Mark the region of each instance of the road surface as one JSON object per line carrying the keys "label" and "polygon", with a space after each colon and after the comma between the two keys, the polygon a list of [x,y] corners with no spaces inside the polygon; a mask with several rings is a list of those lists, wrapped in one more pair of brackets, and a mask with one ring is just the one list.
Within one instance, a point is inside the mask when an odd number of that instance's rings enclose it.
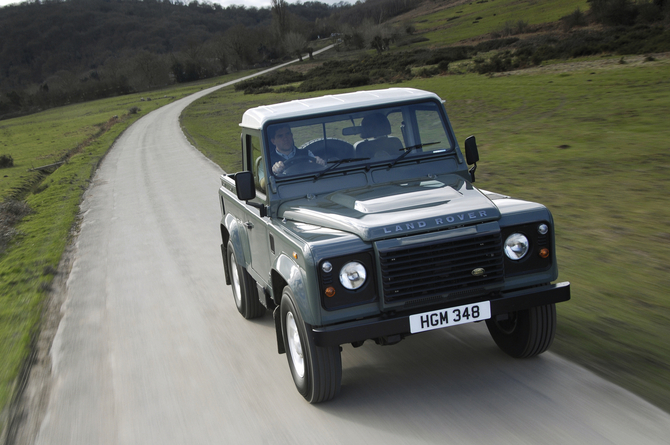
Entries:
{"label": "road surface", "polygon": [[[431,332],[406,339],[396,346],[380,347],[369,341],[360,349],[344,345],[342,391],[336,400],[320,405],[308,405],[295,389],[284,354],[278,356],[271,313],[256,321],[245,321],[237,312],[229,286],[225,286],[220,249],[218,189],[222,171],[190,145],[178,127],[179,112],[196,97],[189,97],[145,115],[124,133],[101,164],[82,203],[83,221],[72,253],[73,263],[67,282],[61,320],[50,353],[52,366],[47,400],[36,433],[34,444],[92,445],[209,444],[554,444],[661,444],[670,441],[670,416],[639,398],[550,353],[528,360],[512,360],[497,349],[482,323]],[[237,122],[221,122],[235,127]]]}

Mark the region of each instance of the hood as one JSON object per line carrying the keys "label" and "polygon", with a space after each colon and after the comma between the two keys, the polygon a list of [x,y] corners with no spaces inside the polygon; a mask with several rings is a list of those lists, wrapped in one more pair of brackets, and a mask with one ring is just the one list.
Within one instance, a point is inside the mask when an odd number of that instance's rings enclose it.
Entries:
{"label": "hood", "polygon": [[286,202],[279,207],[278,216],[285,219],[348,232],[356,235],[366,241],[373,241],[385,238],[401,236],[474,223],[496,220],[500,218],[499,210],[487,197],[462,178],[451,176],[448,182],[443,179],[384,184],[366,188],[346,190],[318,197],[309,197]]}

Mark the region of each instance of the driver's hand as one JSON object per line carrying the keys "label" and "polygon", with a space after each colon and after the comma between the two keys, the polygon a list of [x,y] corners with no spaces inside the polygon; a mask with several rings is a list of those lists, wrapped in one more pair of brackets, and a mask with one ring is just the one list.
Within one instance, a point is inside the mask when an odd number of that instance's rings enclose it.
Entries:
{"label": "driver's hand", "polygon": [[326,165],[326,161],[323,159],[317,156],[315,156],[315,159],[316,163],[322,166],[324,166]]}
{"label": "driver's hand", "polygon": [[284,171],[285,167],[283,161],[277,161],[272,167],[272,172],[276,175],[280,174]]}

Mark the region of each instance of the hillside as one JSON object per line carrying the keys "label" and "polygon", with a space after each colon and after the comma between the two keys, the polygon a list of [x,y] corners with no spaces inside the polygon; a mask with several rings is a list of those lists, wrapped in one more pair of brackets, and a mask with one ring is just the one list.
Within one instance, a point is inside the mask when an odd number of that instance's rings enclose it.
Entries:
{"label": "hillside", "polygon": [[[329,5],[314,1],[290,4],[283,0],[273,0],[271,9],[206,3],[146,0],[70,0],[24,3],[0,8],[0,119],[36,112],[47,108],[163,87],[174,83],[190,82],[241,70],[273,64],[339,41],[337,60],[351,61],[328,67],[325,80],[321,69],[307,74],[302,91],[357,86],[438,74],[464,72],[451,63],[471,59],[465,70],[484,73],[535,66],[546,60],[604,53],[640,54],[670,51],[668,0],[639,3],[628,0],[489,0],[470,1],[456,0],[377,0]],[[404,60],[371,60],[360,70],[348,65],[371,53],[401,53]]]}
{"label": "hillside", "polygon": [[344,26],[357,26],[383,11],[384,20],[411,9],[419,0],[368,0],[353,6],[347,3],[330,5],[316,1],[288,3],[284,0],[273,0],[271,8],[236,6],[223,7],[208,2],[169,0],[67,0],[26,2],[0,8],[0,118],[24,114],[55,106],[134,92],[144,91],[178,82],[188,82],[220,75],[233,71],[272,64],[312,46],[318,48],[323,37],[332,35]]}

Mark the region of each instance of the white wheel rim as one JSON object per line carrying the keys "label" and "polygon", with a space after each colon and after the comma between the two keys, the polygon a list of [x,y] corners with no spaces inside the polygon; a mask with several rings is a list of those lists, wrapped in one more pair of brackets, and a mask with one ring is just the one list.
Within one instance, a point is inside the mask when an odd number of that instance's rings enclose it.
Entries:
{"label": "white wheel rim", "polygon": [[239,308],[241,304],[241,287],[240,278],[234,254],[231,254],[231,263],[232,275],[233,289],[234,297]]}
{"label": "white wheel rim", "polygon": [[297,326],[293,314],[289,311],[286,316],[286,325],[287,341],[294,370],[300,378],[303,378],[305,373],[305,367],[303,351]]}

